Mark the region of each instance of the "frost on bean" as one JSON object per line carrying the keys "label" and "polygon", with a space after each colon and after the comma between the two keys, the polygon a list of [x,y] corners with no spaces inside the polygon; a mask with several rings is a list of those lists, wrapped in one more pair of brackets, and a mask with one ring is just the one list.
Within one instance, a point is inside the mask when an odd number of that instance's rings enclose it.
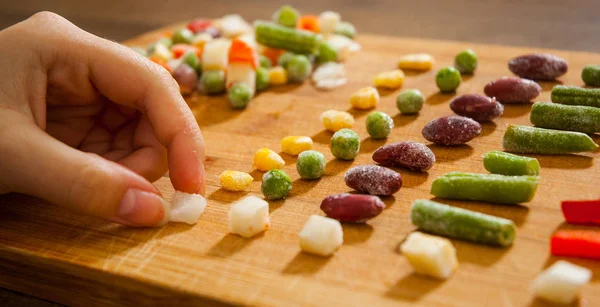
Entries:
{"label": "frost on bean", "polygon": [[481,125],[474,120],[466,117],[458,116],[448,116],[435,119],[429,122],[422,130],[422,134],[425,139],[439,145],[458,145],[466,143],[476,137],[481,133],[482,129]]}
{"label": "frost on bean", "polygon": [[538,80],[545,80],[550,81],[565,74],[568,69],[568,63],[563,59],[551,54],[535,53],[537,54],[529,54],[510,59],[508,67],[513,73],[523,78]]}
{"label": "frost on bean", "polygon": [[367,195],[343,193],[328,196],[321,202],[320,209],[329,217],[343,222],[362,223],[380,214],[386,206],[379,197],[371,195]]}
{"label": "frost on bean", "polygon": [[392,195],[400,189],[402,185],[402,178],[400,174],[392,170],[376,165],[362,165],[351,168],[347,171],[344,178],[347,186],[360,192],[363,192],[374,195]]}
{"label": "frost on bean", "polygon": [[385,145],[379,148],[374,152],[372,157],[374,161],[384,166],[388,166],[403,167],[415,171],[427,171],[432,167],[436,159],[434,154],[425,144],[412,141],[404,141]]}
{"label": "frost on bean", "polygon": [[484,91],[487,96],[496,98],[496,100],[502,103],[521,103],[528,102],[537,97],[541,93],[542,89],[540,85],[531,80],[514,77],[502,77],[489,83],[484,87]]}

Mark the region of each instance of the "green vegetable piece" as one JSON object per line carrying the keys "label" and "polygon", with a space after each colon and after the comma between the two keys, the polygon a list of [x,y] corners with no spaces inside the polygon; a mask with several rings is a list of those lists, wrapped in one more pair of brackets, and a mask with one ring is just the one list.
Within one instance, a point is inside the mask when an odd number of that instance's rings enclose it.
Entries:
{"label": "green vegetable piece", "polygon": [[335,32],[337,34],[339,34],[347,37],[351,39],[355,38],[356,33],[356,29],[355,28],[352,24],[348,22],[342,21],[336,25]]}
{"label": "green vegetable piece", "polygon": [[270,79],[268,70],[266,68],[262,67],[258,67],[256,71],[256,89],[257,91],[261,91],[266,89],[269,87],[269,83]]}
{"label": "green vegetable piece", "polygon": [[202,69],[202,67],[198,58],[198,57],[194,51],[189,51],[184,54],[182,58],[182,62],[188,65],[194,69],[198,75],[201,75]]}
{"label": "green vegetable piece", "polygon": [[337,52],[328,42],[324,41],[320,43],[319,50],[316,59],[318,63],[335,62],[337,59]]}
{"label": "green vegetable piece", "polygon": [[267,200],[276,200],[286,198],[292,188],[292,182],[289,176],[282,170],[277,169],[273,169],[265,173],[262,178],[261,190],[263,194]]}
{"label": "green vegetable piece", "polygon": [[302,82],[309,77],[312,71],[312,65],[310,61],[306,56],[302,55],[296,55],[291,58],[287,64],[286,70],[287,72],[289,82],[295,82],[299,83]]}
{"label": "green vegetable piece", "polygon": [[287,65],[291,59],[295,56],[295,54],[291,52],[285,52],[278,57],[277,61],[278,66],[285,68],[287,67]]}
{"label": "green vegetable piece", "polygon": [[576,131],[586,133],[591,133],[600,132],[600,108],[584,106],[573,106],[554,103],[536,102],[532,107],[530,115],[530,120],[536,127],[563,130]]}
{"label": "green vegetable piece", "polygon": [[517,226],[510,220],[473,211],[451,206],[428,200],[419,199],[414,201],[411,207],[410,217],[413,224],[421,229],[438,235],[490,245],[497,245],[505,247],[512,244],[516,236]]}
{"label": "green vegetable piece", "polygon": [[397,96],[396,101],[396,105],[400,112],[404,114],[414,114],[418,113],[421,109],[425,101],[423,94],[419,90],[415,89],[409,89],[404,91],[403,91]]}
{"label": "green vegetable piece", "polygon": [[596,64],[598,65],[588,65],[583,68],[582,72],[581,77],[585,84],[589,86],[600,87],[600,64]]}
{"label": "green vegetable piece", "polygon": [[330,141],[330,148],[333,155],[337,158],[343,160],[352,160],[358,155],[360,147],[360,141],[359,137],[357,133],[350,129],[345,128],[336,132],[333,136]]}
{"label": "green vegetable piece", "polygon": [[374,111],[367,116],[366,123],[367,131],[373,139],[381,139],[385,138],[389,135],[391,131],[394,126],[394,122],[392,118],[388,114],[378,111]]}
{"label": "green vegetable piece", "polygon": [[237,109],[241,109],[245,108],[248,104],[252,97],[252,92],[250,88],[247,84],[243,83],[235,83],[230,89],[228,95],[228,99],[230,103],[233,107]]}
{"label": "green vegetable piece", "polygon": [[220,70],[210,70],[208,71],[204,71],[201,78],[200,83],[203,92],[210,95],[215,94],[222,94],[225,90],[225,73]]}
{"label": "green vegetable piece", "polygon": [[539,176],[507,176],[495,174],[479,174],[471,173],[451,172],[435,179],[432,184],[431,193],[436,196],[442,198],[483,201],[506,204],[516,204],[530,201],[534,197],[539,180]]}
{"label": "green vegetable piece", "polygon": [[295,28],[297,24],[298,19],[300,15],[298,11],[292,7],[288,5],[284,5],[278,10],[274,13],[273,17],[273,21],[276,23],[286,27]]}
{"label": "green vegetable piece", "polygon": [[325,158],[323,154],[317,151],[313,150],[307,150],[300,153],[297,158],[296,167],[299,174],[303,179],[316,179],[320,178],[324,174],[326,163]]}
{"label": "green vegetable piece", "polygon": [[139,47],[132,47],[131,49],[141,55],[145,57],[149,56],[148,55],[147,50],[143,48]]}
{"label": "green vegetable piece", "polygon": [[290,28],[272,23],[258,20],[254,24],[256,41],[261,44],[271,48],[282,49],[296,53],[303,54],[315,54],[318,50],[321,39],[321,37],[313,32]]}
{"label": "green vegetable piece", "polygon": [[166,46],[168,50],[169,49],[171,48],[173,44],[171,39],[169,38],[162,38],[160,39],[154,43],[148,46],[147,50],[147,54],[150,55],[154,53],[156,49],[156,45],[160,44]]}
{"label": "green vegetable piece", "polygon": [[492,173],[504,175],[516,176],[523,175],[539,175],[540,166],[538,160],[534,158],[526,157],[498,151],[491,151],[483,155],[483,162],[485,169]]}
{"label": "green vegetable piece", "polygon": [[190,30],[186,28],[182,28],[175,31],[174,32],[171,39],[173,44],[192,44],[193,42],[194,37],[194,33]]}
{"label": "green vegetable piece", "polygon": [[461,77],[460,73],[456,68],[452,67],[445,67],[440,70],[436,75],[436,83],[441,92],[452,92],[457,89],[461,82]]}
{"label": "green vegetable piece", "polygon": [[578,132],[563,131],[540,128],[516,125],[509,125],[503,137],[503,148],[507,151],[515,153],[550,154],[564,154],[588,151],[594,151],[598,146],[588,135]]}
{"label": "green vegetable piece", "polygon": [[270,59],[263,55],[259,55],[259,61],[260,67],[267,68],[267,69],[271,68],[272,65]]}
{"label": "green vegetable piece", "polygon": [[571,86],[555,85],[551,92],[551,98],[552,102],[570,105],[578,105],[594,107],[600,108],[600,88],[598,89],[583,88]]}
{"label": "green vegetable piece", "polygon": [[455,66],[461,74],[472,74],[476,69],[478,64],[478,60],[477,56],[474,51],[470,49],[467,49],[463,51],[456,55],[455,60]]}

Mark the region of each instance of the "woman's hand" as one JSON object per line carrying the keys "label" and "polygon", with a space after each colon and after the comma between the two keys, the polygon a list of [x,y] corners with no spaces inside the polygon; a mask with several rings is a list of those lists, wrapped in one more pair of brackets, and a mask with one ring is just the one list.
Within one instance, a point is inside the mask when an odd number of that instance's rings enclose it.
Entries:
{"label": "woman's hand", "polygon": [[152,183],[166,173],[167,166],[175,189],[190,193],[204,193],[204,144],[199,128],[176,83],[165,69],[149,61],[128,48],[85,32],[56,14],[43,12],[0,32],[0,193],[15,192],[29,194],[82,213],[97,216],[125,224],[139,226],[154,226],[165,222],[165,203]]}

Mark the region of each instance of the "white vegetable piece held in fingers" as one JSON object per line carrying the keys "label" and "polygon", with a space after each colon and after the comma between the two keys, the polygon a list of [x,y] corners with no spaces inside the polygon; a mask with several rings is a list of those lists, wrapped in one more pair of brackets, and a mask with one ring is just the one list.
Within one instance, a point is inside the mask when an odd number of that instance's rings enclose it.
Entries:
{"label": "white vegetable piece held in fingers", "polygon": [[207,205],[206,199],[202,195],[196,194],[190,194],[178,191],[174,192],[171,202],[171,206],[170,215],[168,221],[171,222],[183,222],[189,224],[195,224],[199,219],[201,215],[204,211]]}

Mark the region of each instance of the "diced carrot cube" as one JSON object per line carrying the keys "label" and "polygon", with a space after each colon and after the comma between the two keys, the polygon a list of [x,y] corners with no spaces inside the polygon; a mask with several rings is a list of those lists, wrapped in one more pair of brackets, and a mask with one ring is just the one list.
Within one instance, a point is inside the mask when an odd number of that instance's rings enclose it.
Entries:
{"label": "diced carrot cube", "polygon": [[259,63],[257,52],[249,45],[244,41],[236,38],[232,40],[231,46],[229,51],[228,62],[231,63],[249,63],[255,69],[258,67]]}
{"label": "diced carrot cube", "polygon": [[278,64],[278,59],[282,54],[286,52],[286,51],[281,49],[277,49],[266,47],[263,51],[263,55],[268,58],[271,62],[272,66],[277,66]]}
{"label": "diced carrot cube", "polygon": [[319,33],[320,31],[318,16],[314,15],[305,15],[300,17],[298,24],[298,28],[305,30],[311,31],[312,32]]}

